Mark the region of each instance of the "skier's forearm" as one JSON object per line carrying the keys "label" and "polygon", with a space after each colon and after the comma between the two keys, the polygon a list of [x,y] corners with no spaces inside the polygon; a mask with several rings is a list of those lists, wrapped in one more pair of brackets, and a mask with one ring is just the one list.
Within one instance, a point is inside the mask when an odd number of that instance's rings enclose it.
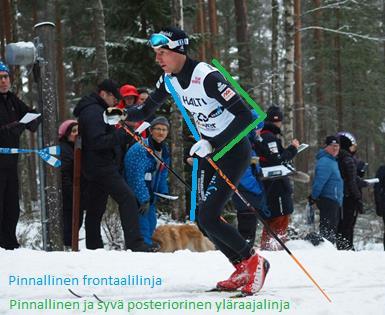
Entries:
{"label": "skier's forearm", "polygon": [[160,92],[162,91],[156,90],[155,92],[150,95],[149,96],[144,103],[144,104],[138,107],[135,106],[135,107],[131,109],[129,107],[127,110],[127,120],[130,121],[138,121],[145,120],[156,112],[157,109],[163,104],[166,99],[168,95],[169,94],[163,93]]}

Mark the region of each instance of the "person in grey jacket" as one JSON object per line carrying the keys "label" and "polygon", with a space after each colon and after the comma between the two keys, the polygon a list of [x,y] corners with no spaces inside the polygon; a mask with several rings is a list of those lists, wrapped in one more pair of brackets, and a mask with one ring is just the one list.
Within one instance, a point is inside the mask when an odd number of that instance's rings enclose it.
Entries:
{"label": "person in grey jacket", "polygon": [[325,141],[325,148],[319,151],[316,157],[317,160],[315,170],[315,174],[310,199],[309,197],[310,202],[315,202],[320,211],[320,235],[334,244],[336,240],[336,234],[341,214],[340,210],[343,200],[343,181],[339,169],[336,157],[340,151],[339,139],[334,136],[328,136]]}

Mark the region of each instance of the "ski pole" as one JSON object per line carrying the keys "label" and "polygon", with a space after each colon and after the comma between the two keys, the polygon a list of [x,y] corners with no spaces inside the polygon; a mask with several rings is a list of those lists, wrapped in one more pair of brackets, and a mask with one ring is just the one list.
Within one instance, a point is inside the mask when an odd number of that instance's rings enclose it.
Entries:
{"label": "ski pole", "polygon": [[120,121],[120,124],[127,134],[129,134],[134,140],[142,145],[147,151],[150,154],[155,158],[163,165],[175,176],[191,191],[192,190],[191,186],[187,183],[170,167],[153,151],[150,147],[145,144],[141,137],[129,129],[124,121]]}
{"label": "ski pole", "polygon": [[257,210],[248,202],[246,198],[243,197],[236,187],[226,175],[222,171],[210,157],[206,157],[206,159],[209,163],[217,172],[228,185],[241,200],[246,206],[256,213],[257,217],[262,223],[271,236],[273,236],[275,240],[279,243],[296,263],[304,272],[313,283],[321,292],[330,303],[332,301],[306,269],[286,246],[278,236],[261,216]]}
{"label": "ski pole", "polygon": [[[216,164],[210,157],[206,156],[205,158],[214,169],[227,184],[241,200],[246,206],[256,213],[257,217],[262,223],[265,227],[269,234],[274,237],[296,263],[304,272],[313,283],[321,292],[330,303],[331,300],[314,279],[304,267],[285,245],[267,223],[260,215],[258,211],[242,196],[236,187],[231,181]],[[188,116],[184,107],[181,102],[179,97],[171,83],[170,79],[165,75],[165,82],[172,95],[177,106],[181,112],[194,137],[197,142],[201,136],[198,128],[195,129]],[[198,136],[197,129],[199,133]]]}

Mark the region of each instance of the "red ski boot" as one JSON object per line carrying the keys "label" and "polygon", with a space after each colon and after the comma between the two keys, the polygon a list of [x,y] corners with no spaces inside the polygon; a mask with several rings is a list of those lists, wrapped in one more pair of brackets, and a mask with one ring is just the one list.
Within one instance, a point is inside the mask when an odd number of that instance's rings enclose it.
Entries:
{"label": "red ski boot", "polygon": [[246,266],[245,262],[247,261],[245,260],[237,264],[234,264],[235,269],[236,269],[227,280],[221,281],[217,283],[216,289],[220,291],[234,291],[243,286],[247,284],[249,279],[249,275],[245,272]]}
{"label": "red ski boot", "polygon": [[258,292],[259,292],[263,285],[265,280],[265,278],[270,266],[269,262],[264,258],[256,253],[246,261],[246,269],[245,271],[248,275],[248,282],[243,286],[241,290],[243,295],[253,295]]}

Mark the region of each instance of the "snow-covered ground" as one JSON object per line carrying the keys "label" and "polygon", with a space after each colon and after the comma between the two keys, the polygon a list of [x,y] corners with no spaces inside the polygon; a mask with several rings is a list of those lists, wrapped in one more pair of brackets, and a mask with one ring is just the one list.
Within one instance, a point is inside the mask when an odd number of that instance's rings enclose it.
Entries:
{"label": "snow-covered ground", "polygon": [[[270,261],[271,267],[264,286],[258,295],[241,299],[229,299],[230,293],[205,293],[219,280],[225,279],[234,269],[218,251],[200,253],[181,251],[174,253],[139,253],[99,250],[93,251],[83,250],[77,253],[69,252],[47,252],[28,249],[20,249],[13,251],[0,250],[0,314],[178,314],[276,314],[280,313],[297,314],[385,314],[385,253],[381,244],[375,244],[370,251],[363,250],[356,252],[337,251],[331,244],[326,242],[315,248],[310,243],[300,240],[287,242],[288,247],[330,297],[333,303],[329,303],[285,251],[261,253]],[[46,285],[16,285],[16,277],[27,277],[36,279],[45,275],[49,275],[59,278],[71,278],[80,284],[50,286]],[[68,307],[80,310],[17,310],[21,302],[31,301],[42,302],[49,300],[53,303],[68,302]],[[119,280],[121,285],[82,285],[84,275],[90,278],[110,277]],[[129,277],[161,281],[153,285],[125,285],[121,282]],[[241,308],[271,306],[289,306],[289,310],[242,309]],[[131,309],[129,312],[128,307],[144,308],[149,307],[162,309]],[[71,294],[68,289],[83,297],[78,298]],[[113,305],[124,309],[111,311]],[[93,294],[104,302],[99,302]],[[210,309],[197,309],[203,306]],[[89,307],[84,313],[84,306]],[[10,311],[11,302],[14,306]]]}

